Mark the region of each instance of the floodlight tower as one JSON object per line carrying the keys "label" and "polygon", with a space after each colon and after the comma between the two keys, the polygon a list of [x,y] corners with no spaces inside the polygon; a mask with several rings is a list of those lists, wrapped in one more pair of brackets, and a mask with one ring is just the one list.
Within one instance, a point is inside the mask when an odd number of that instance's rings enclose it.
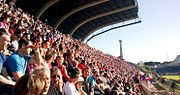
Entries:
{"label": "floodlight tower", "polygon": [[119,55],[120,59],[123,59],[123,55],[122,48],[122,40],[119,40],[120,46],[120,57]]}

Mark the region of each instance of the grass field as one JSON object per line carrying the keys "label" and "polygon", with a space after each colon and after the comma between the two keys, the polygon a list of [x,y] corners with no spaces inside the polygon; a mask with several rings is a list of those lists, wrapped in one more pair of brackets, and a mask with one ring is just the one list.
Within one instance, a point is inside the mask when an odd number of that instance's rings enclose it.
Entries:
{"label": "grass field", "polygon": [[180,80],[180,76],[176,75],[178,76],[167,75],[169,76],[161,76],[164,78],[169,79]]}

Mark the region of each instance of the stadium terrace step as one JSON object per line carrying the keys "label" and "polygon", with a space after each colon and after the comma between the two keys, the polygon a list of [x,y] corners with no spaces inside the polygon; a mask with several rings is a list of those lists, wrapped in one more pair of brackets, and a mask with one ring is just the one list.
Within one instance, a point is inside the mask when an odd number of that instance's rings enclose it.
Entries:
{"label": "stadium terrace step", "polygon": [[156,82],[150,83],[146,82],[148,81],[143,81],[142,80],[141,85],[143,88],[143,89],[147,95],[173,95],[172,92],[169,91],[165,89]]}

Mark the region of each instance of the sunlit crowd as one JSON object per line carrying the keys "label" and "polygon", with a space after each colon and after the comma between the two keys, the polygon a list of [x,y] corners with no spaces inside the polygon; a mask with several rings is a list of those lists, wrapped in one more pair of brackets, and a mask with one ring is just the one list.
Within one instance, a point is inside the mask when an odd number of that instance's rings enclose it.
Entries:
{"label": "sunlit crowd", "polygon": [[130,64],[123,60],[117,57],[111,55],[105,54],[99,50],[91,47],[77,39],[73,39],[70,35],[66,35],[61,32],[37,19],[34,19],[33,15],[23,12],[23,10],[19,8],[12,2],[7,4],[1,1],[0,4],[0,95],[143,95],[141,86],[139,85],[140,77],[137,69]]}

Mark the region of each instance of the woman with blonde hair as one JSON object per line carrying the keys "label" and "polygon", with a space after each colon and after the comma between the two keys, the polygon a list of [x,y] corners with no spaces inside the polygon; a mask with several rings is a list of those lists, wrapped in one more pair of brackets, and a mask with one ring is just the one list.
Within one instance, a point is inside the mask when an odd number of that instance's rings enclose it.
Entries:
{"label": "woman with blonde hair", "polygon": [[[45,67],[40,67],[35,69],[32,74],[34,74],[39,77],[45,80],[45,85],[43,90],[42,91],[41,95],[62,95],[61,88],[62,90],[62,82],[61,84],[62,80],[62,76],[60,76],[58,86],[55,84],[53,85],[55,86],[51,85],[50,86],[51,80],[51,79],[54,75],[54,77],[59,77],[60,74],[59,75],[56,76],[56,75],[58,73],[54,72],[51,77],[51,74],[50,69],[48,67],[44,66]],[[55,79],[51,81],[55,81],[54,82],[54,83],[58,80]],[[57,86],[57,90],[56,88]],[[59,72],[60,73],[60,70]]]}
{"label": "woman with blonde hair", "polygon": [[60,95],[64,95],[63,92],[63,81],[61,71],[56,67],[52,67],[54,68],[51,68],[50,72],[51,70],[51,86],[54,86],[58,92],[59,94]]}
{"label": "woman with blonde hair", "polygon": [[45,81],[40,77],[38,77],[32,74],[33,75],[28,74],[23,76],[16,82],[14,89],[13,90],[13,95],[41,95],[41,94],[43,90],[45,85]]}

